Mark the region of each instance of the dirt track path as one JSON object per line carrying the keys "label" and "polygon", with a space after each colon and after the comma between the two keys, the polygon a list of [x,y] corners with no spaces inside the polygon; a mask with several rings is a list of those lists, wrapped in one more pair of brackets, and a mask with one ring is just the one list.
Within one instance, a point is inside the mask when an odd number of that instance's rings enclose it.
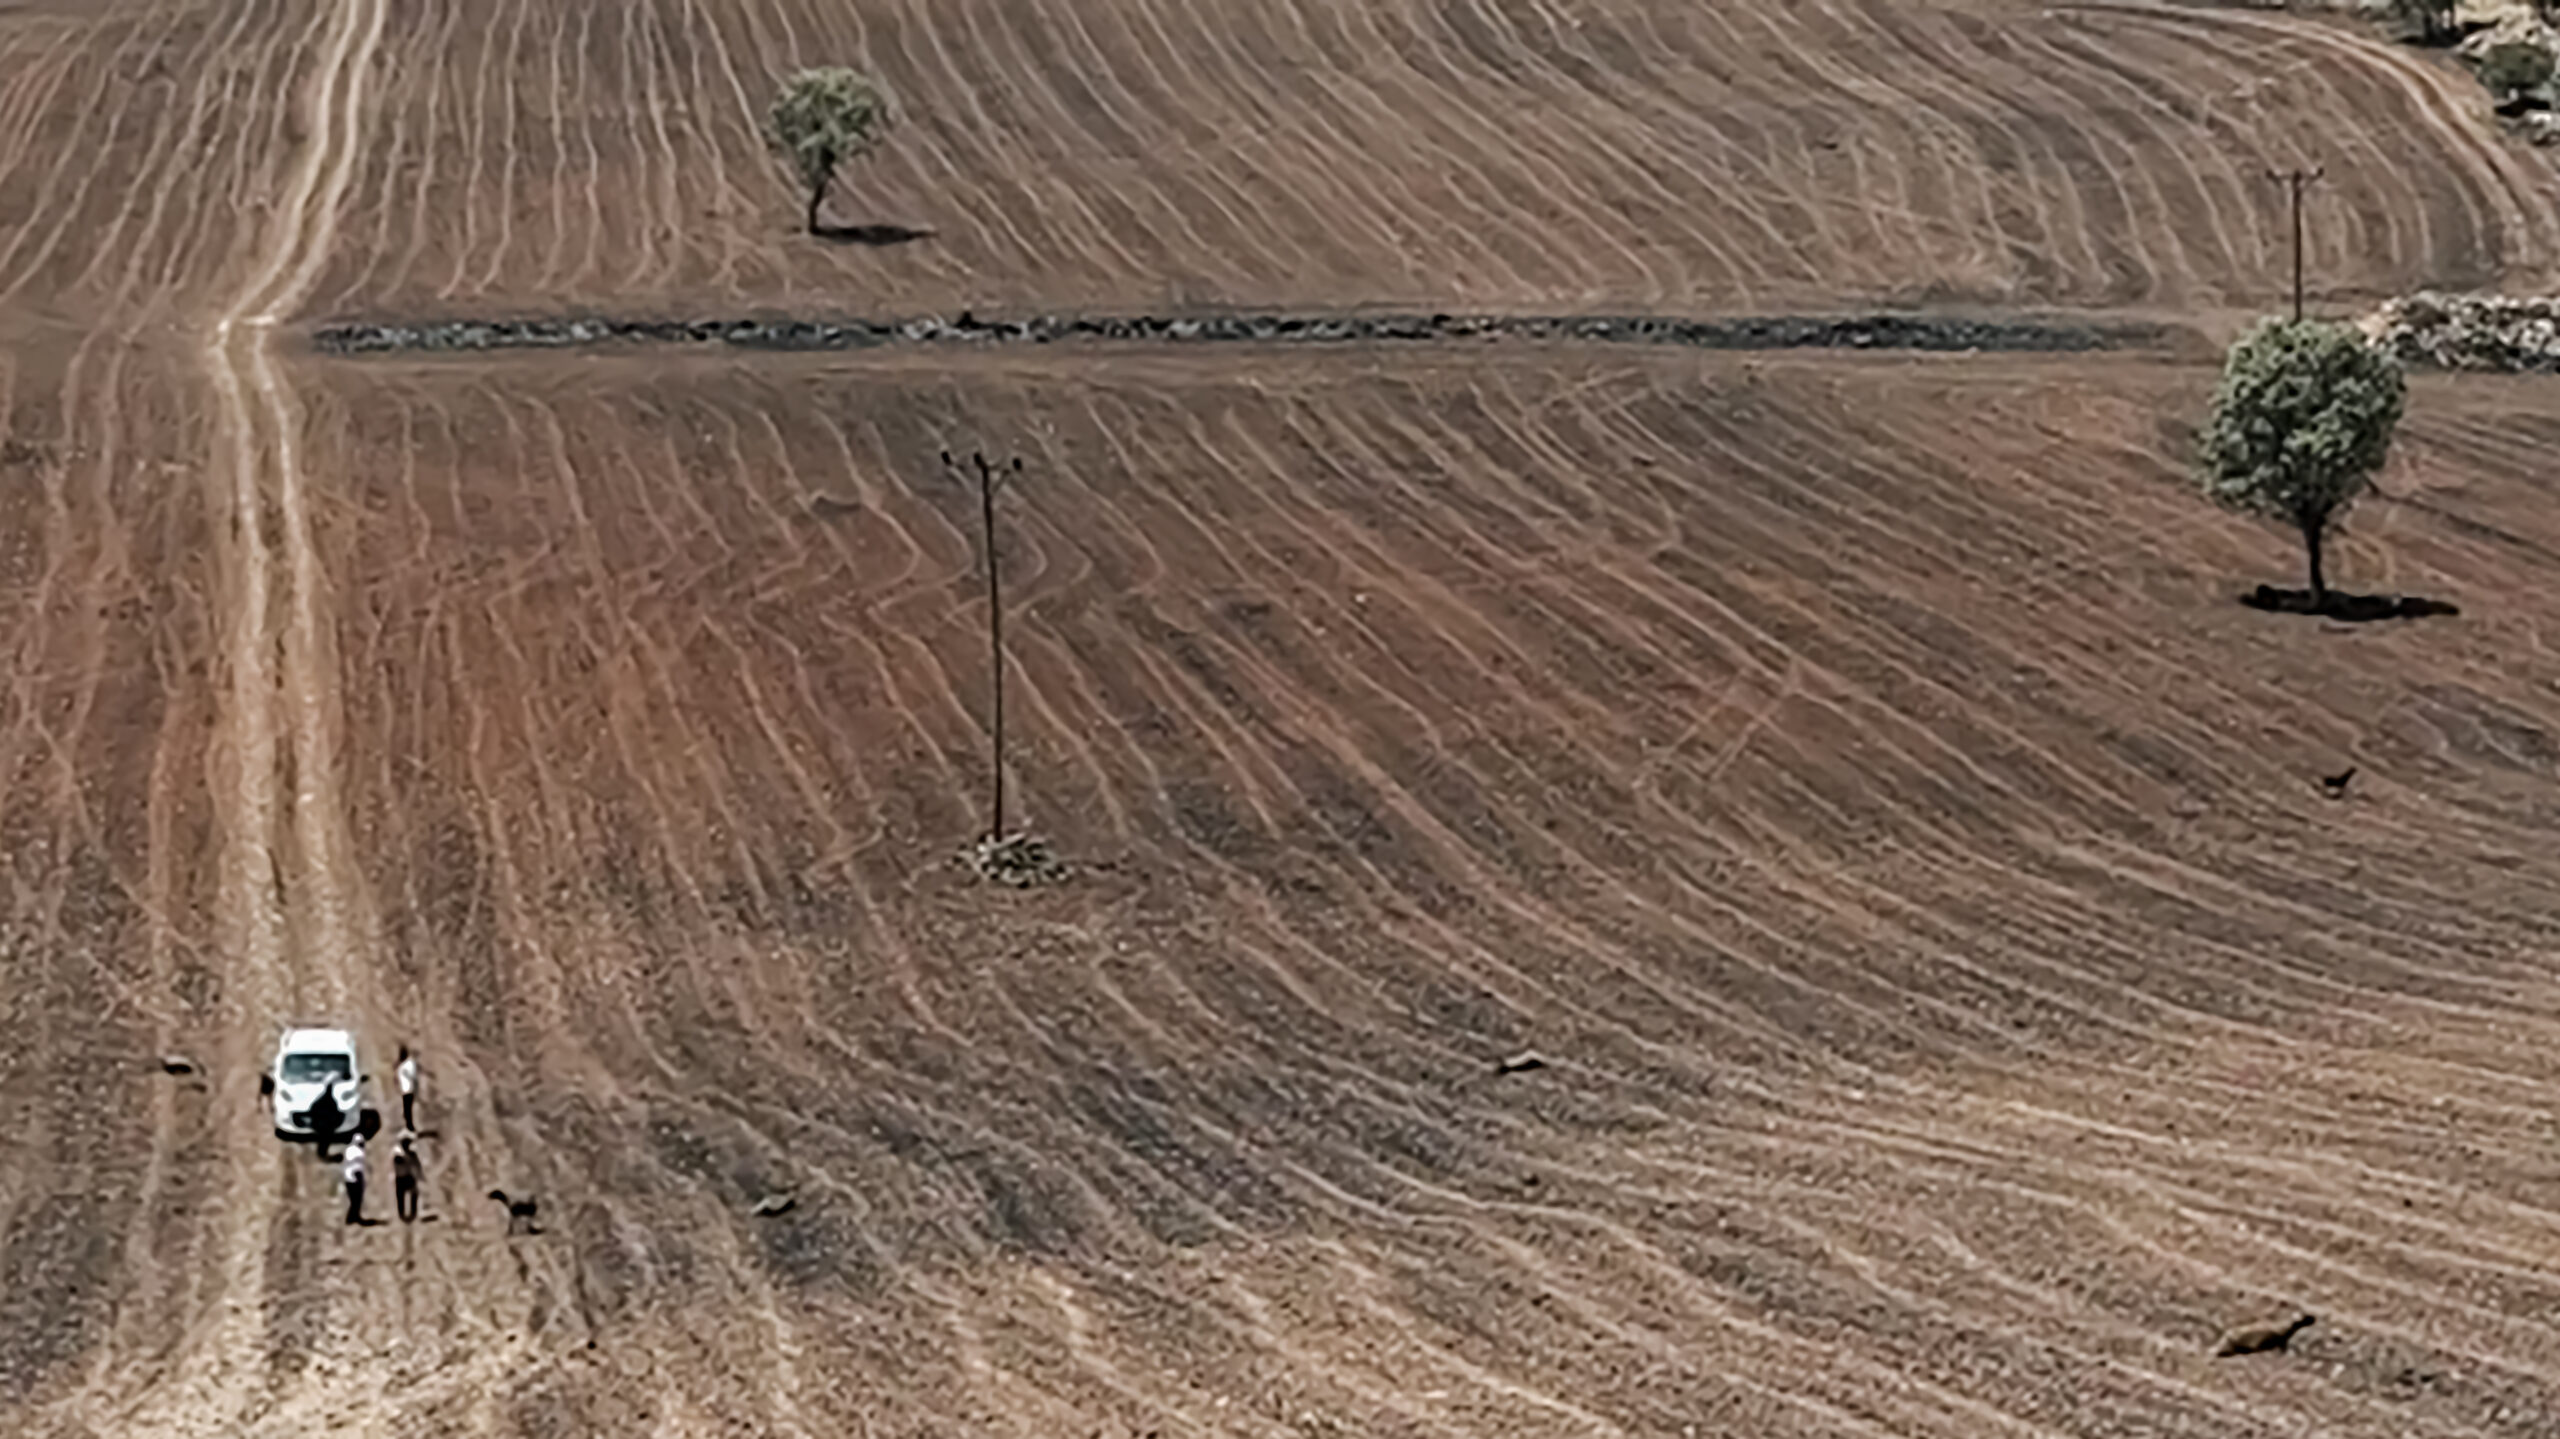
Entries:
{"label": "dirt track path", "polygon": [[[344,830],[336,782],[339,697],[325,579],[313,543],[298,401],[271,352],[272,328],[300,299],[326,259],[361,144],[367,83],[385,24],[386,0],[343,0],[302,71],[307,142],[291,164],[258,244],[256,267],[211,320],[202,355],[216,397],[219,449],[207,475],[218,555],[220,662],[228,671],[216,722],[214,799],[223,846],[216,930],[231,997],[222,1075],[252,1074],[275,1023],[364,1014],[367,918],[359,869]],[[126,1433],[244,1433],[267,1423],[298,1424],[273,1382],[275,1296],[280,1245],[302,1251],[328,1237],[310,1224],[327,1202],[324,1173],[284,1173],[293,1160],[254,1125],[225,1113],[215,1129],[227,1174],[207,1320],[190,1332],[173,1386],[148,1391],[114,1425]]]}

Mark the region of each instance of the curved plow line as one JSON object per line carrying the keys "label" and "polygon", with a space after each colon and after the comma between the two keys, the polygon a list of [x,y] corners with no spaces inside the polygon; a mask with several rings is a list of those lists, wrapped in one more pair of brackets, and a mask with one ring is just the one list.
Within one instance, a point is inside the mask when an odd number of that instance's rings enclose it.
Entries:
{"label": "curved plow line", "polygon": [[636,15],[625,17],[624,41],[616,50],[622,66],[622,91],[631,92],[634,76],[647,119],[647,146],[635,145],[641,179],[634,189],[652,199],[650,222],[642,229],[643,243],[619,283],[627,289],[636,289],[652,280],[672,285],[680,258],[686,208],[681,193],[685,167],[666,117],[674,101],[660,81],[673,78],[673,49],[664,34],[664,18],[655,7],[641,7]]}
{"label": "curved plow line", "polygon": [[[31,283],[53,255],[66,230],[82,217],[82,205],[91,184],[99,178],[98,167],[86,161],[107,151],[109,145],[93,137],[93,118],[107,105],[108,75],[124,73],[141,31],[128,27],[113,51],[102,62],[87,54],[74,54],[46,74],[42,95],[24,110],[29,126],[8,148],[8,169],[22,169],[33,151],[47,153],[50,160],[37,196],[0,253],[0,303],[11,299]],[[36,124],[42,115],[56,113],[55,99],[74,75],[85,81],[97,75],[75,102],[81,107],[68,139],[46,145]],[[22,260],[20,251],[36,238],[41,222],[34,217],[50,215],[55,219]],[[106,122],[106,138],[110,142],[124,117],[120,110]],[[60,186],[70,172],[77,172],[68,196],[60,196]],[[78,43],[79,33],[68,28],[61,34],[64,44]]]}
{"label": "curved plow line", "polygon": [[[565,160],[571,146],[564,112],[569,108],[571,89],[563,67],[564,52],[568,47],[569,18],[564,14],[554,19],[541,47],[546,73],[539,93],[556,101],[544,107],[549,113],[545,144],[539,149],[545,174],[541,188],[549,193],[548,232],[535,242],[540,264],[536,286],[551,292],[563,283],[562,267],[573,225],[569,215],[572,188],[576,188]],[[513,149],[534,149],[521,143]]]}
{"label": "curved plow line", "polygon": [[2227,29],[2279,34],[2309,40],[2341,55],[2354,55],[2372,70],[2392,75],[2412,103],[2425,129],[2443,139],[2447,153],[2473,161],[2469,167],[2492,193],[2484,197],[2495,211],[2493,227],[2508,227],[2519,240],[2518,264],[2549,267],[2560,244],[2554,225],[2560,215],[2547,186],[2534,184],[2522,164],[2479,124],[2452,79],[2375,41],[2323,27],[2310,27],[2277,19],[2147,0],[2064,0],[2056,9],[2141,19],[2160,24],[2206,24]]}
{"label": "curved plow line", "polygon": [[[2140,272],[2143,296],[2196,294],[2203,284],[2195,252],[2177,222],[2178,207],[2167,189],[2184,178],[2201,197],[2205,231],[2218,247],[2227,248],[2227,234],[2188,150],[2161,124],[2121,129],[2108,123],[2105,108],[2089,103],[2096,91],[2112,90],[2121,96],[2126,112],[2148,109],[2171,119],[2175,114],[2156,96],[2048,38],[2028,34],[2019,43],[2046,58],[2048,63],[2029,67],[2028,74],[2047,76],[2038,86],[2066,103],[2079,100],[2082,112],[2094,112],[2087,124],[2077,124],[2122,205],[2122,259]],[[2156,160],[2157,147],[2166,147],[2170,160]],[[2109,154],[2123,157],[2120,167]]]}
{"label": "curved plow line", "polygon": [[[120,256],[125,262],[115,285],[113,309],[131,312],[134,292],[146,284],[163,295],[180,280],[183,265],[200,255],[221,253],[217,247],[179,244],[180,233],[192,228],[203,209],[201,192],[209,186],[210,169],[193,162],[223,140],[214,117],[222,112],[207,103],[213,87],[207,78],[198,78],[185,104],[171,104],[147,141],[154,162],[134,179],[133,195],[101,237],[91,237],[95,254],[74,284],[86,287]],[[253,15],[243,6],[226,28],[209,25],[178,65],[178,72],[203,77],[215,72],[207,56],[227,53],[240,44]],[[128,222],[138,222],[138,236],[129,242],[121,237]],[[183,203],[185,215],[169,219],[173,202]]]}
{"label": "curved plow line", "polygon": [[[486,134],[491,148],[500,153],[494,165],[499,178],[495,191],[510,198],[519,194],[518,161],[525,148],[521,134],[515,76],[521,73],[529,6],[518,5],[509,31],[503,64],[496,71],[499,110],[494,117],[485,86],[492,69],[485,59],[474,77],[485,85],[474,106],[475,142],[472,183],[465,196],[481,195],[484,186],[478,142]],[[513,199],[495,206],[494,238],[489,239],[485,265],[469,285],[476,290],[490,290],[504,271],[507,253],[516,239]],[[467,243],[458,251],[456,289],[463,285],[459,270],[469,264],[475,247]],[[466,218],[476,218],[478,211],[466,198],[458,207]]]}
{"label": "curved plow line", "polygon": [[[573,276],[580,280],[604,276],[597,246],[610,227],[603,203],[603,186],[591,183],[583,185],[586,216],[586,235]],[[580,12],[575,50],[576,95],[583,108],[597,104],[594,56],[594,10],[587,9]],[[603,172],[602,153],[598,146],[595,125],[582,124],[576,129],[589,176]],[[645,248],[648,232],[644,209],[634,217]],[[635,192],[645,191],[647,174],[644,162],[640,167]]]}
{"label": "curved plow line", "polygon": [[[1507,127],[1489,104],[1470,99],[1470,65],[1448,45],[1450,22],[1406,31],[1430,63],[1418,63],[1399,46],[1400,64],[1383,78],[1404,80],[1395,88],[1430,106],[1430,113],[1448,115],[1454,141],[1488,162],[1475,167],[1495,190],[1506,188],[1492,181],[1492,167],[1505,161],[1516,183],[1534,186],[1541,197],[1554,199],[1565,230],[1580,229],[1570,245],[1562,243],[1552,220],[1537,230],[1516,227],[1532,253],[1542,244],[1576,255],[1596,247],[1615,251],[1644,280],[1640,293],[1660,293],[1660,281],[1639,252],[1587,217],[1608,209],[1604,198],[1591,188],[1588,173],[1600,170],[1593,157],[1614,158],[1614,146],[1598,136],[1591,116],[1570,102],[1570,86],[1529,46],[1519,41],[1502,13],[1475,0],[1462,1],[1493,32],[1510,42],[1505,49],[1524,72],[1538,72],[1547,114],[1572,133],[1569,140],[1542,138],[1537,127]],[[1572,284],[1579,292],[1597,293],[1602,277],[1586,267]],[[1511,204],[1500,212],[1516,216],[1523,207]]]}
{"label": "curved plow line", "polygon": [[[1060,95],[1050,72],[1022,51],[1019,25],[1007,25],[994,35],[983,32],[977,7],[965,7],[968,50],[991,60],[994,71],[1018,82],[1021,91],[1015,102],[1039,131],[1095,137],[1077,120]],[[1074,231],[1070,251],[1108,259],[1121,275],[1140,276],[1161,265],[1135,253],[1118,236],[1131,230],[1100,210],[1081,186],[1056,186],[1043,195],[1041,207],[1055,223]],[[1165,186],[1160,182],[1148,195],[1178,217],[1185,214],[1188,207],[1165,202]],[[1136,196],[1112,195],[1107,200],[1134,214],[1141,201]],[[1271,231],[1272,225],[1237,225],[1233,232],[1252,238]],[[1230,211],[1224,200],[1203,190],[1202,201],[1223,215]],[[1248,237],[1245,244],[1262,255],[1270,253]],[[1175,221],[1185,233],[1192,230],[1186,217]],[[1020,24],[1037,24],[1037,16],[1025,16]],[[1031,162],[1036,173],[1036,149]]]}
{"label": "curved plow line", "polygon": [[[1531,5],[1547,31],[1548,47],[1531,42],[1504,7],[1470,2],[1488,29],[1503,34],[1522,69],[1536,76],[1549,112],[1570,123],[1544,142],[1535,127],[1515,131],[1481,105],[1465,104],[1471,67],[1435,45],[1435,56],[1451,68],[1445,88],[1481,135],[1505,135],[1517,160],[1546,172],[1564,188],[1563,213],[1583,223],[1577,249],[1596,244],[1617,251],[1643,280],[1637,292],[1648,295],[1676,294],[1648,260],[1646,242],[1629,243],[1589,218],[1612,208],[1587,185],[1634,181],[1659,193],[1661,181],[1634,157],[1640,152],[1696,175],[1697,151],[1673,149],[1693,139],[1700,120],[1693,107],[1675,105],[1665,84],[1639,89],[1593,83],[1592,75],[1609,69],[1553,5]],[[1803,210],[1818,239],[1803,248],[1839,249],[1830,234],[1832,218],[1805,202],[1802,188],[1781,183],[1765,163],[1732,190],[1751,192],[1778,189]],[[1699,246],[1740,285],[1744,269],[1706,228],[1674,221],[1681,239]],[[1577,76],[1547,53],[1570,46],[1589,73]],[[1667,69],[1677,67],[1684,53],[1673,49],[1659,57]],[[1674,198],[1665,213],[1674,217],[1686,206]],[[1445,20],[1431,39],[1446,33]],[[1677,269],[1677,257],[1661,256]]]}
{"label": "curved plow line", "polygon": [[[1577,860],[1577,863],[1580,863],[1580,868],[1587,868],[1587,871],[1594,871],[1597,873],[1588,860],[1578,853],[1574,853],[1573,848],[1567,848],[1567,852],[1570,855],[1574,855],[1574,860]],[[1773,978],[1780,978],[1773,970],[1765,970]]]}
{"label": "curved plow line", "polygon": [[[1744,1008],[1727,1004],[1661,977],[1655,970],[1548,902],[1533,900],[1504,900],[1500,906],[1528,929],[1559,935],[1575,950],[1605,956],[1612,967],[1636,982],[1661,989],[1665,1000],[1724,1024],[1750,1030],[1775,1048],[1788,1048],[1787,1036]],[[1315,735],[1392,810],[1403,816],[1437,853],[1471,874],[1482,875],[1483,858],[1412,792],[1390,782],[1383,772],[1361,764],[1357,750],[1345,751],[1321,734],[1344,735],[1341,710],[1318,705],[1301,710],[1303,734]],[[1409,577],[1400,585],[1386,579],[1403,567],[1382,558],[1368,568],[1363,587],[1434,612],[1423,621],[1437,630],[1449,622],[1466,623],[1467,607],[1443,583],[1424,576]],[[1354,666],[1341,682],[1406,712],[1427,733],[1430,721],[1382,682]],[[1359,554],[1373,552],[1358,536],[1327,539],[1321,527],[1300,527],[1313,549],[1342,555],[1357,568]],[[1289,688],[1263,664],[1239,656],[1237,671],[1254,677],[1265,698],[1276,705]],[[1365,444],[1352,430],[1331,428],[1330,439],[1355,452]],[[1365,628],[1361,620],[1337,609],[1334,622],[1345,635]],[[1568,848],[1578,865],[1601,883],[1610,883],[1589,861]],[[1464,952],[1471,946],[1453,932],[1444,937],[1452,952]],[[1261,461],[1279,474],[1279,459],[1264,453]],[[1381,653],[1393,653],[1396,647],[1370,636]],[[1679,927],[1703,942],[1708,938],[1683,922]],[[1385,468],[1371,450],[1373,468]],[[1444,604],[1430,604],[1436,594]]]}

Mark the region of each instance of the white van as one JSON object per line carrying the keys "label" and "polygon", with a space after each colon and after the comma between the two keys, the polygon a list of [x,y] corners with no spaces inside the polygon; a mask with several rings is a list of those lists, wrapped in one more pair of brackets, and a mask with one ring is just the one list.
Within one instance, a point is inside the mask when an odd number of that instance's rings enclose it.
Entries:
{"label": "white van", "polygon": [[[329,1139],[358,1130],[362,1112],[362,1073],[353,1036],[344,1030],[299,1028],[286,1031],[280,1040],[268,1079],[276,1133],[282,1139]],[[334,1100],[339,1112],[339,1120],[327,1135],[315,1131],[310,1110],[324,1092]]]}

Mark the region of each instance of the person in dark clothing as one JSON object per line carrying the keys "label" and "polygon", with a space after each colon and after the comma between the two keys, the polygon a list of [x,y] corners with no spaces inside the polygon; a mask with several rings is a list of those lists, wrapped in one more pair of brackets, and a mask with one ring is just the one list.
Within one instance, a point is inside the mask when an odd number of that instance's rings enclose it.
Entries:
{"label": "person in dark clothing", "polygon": [[344,1115],[328,1086],[324,1086],[321,1093],[306,1110],[306,1120],[318,1149],[325,1158],[327,1150],[338,1134]]}
{"label": "person in dark clothing", "polygon": [[417,1216],[421,1165],[414,1146],[414,1134],[404,1130],[397,1142],[393,1156],[395,1188],[395,1206],[402,1223],[413,1222]]}

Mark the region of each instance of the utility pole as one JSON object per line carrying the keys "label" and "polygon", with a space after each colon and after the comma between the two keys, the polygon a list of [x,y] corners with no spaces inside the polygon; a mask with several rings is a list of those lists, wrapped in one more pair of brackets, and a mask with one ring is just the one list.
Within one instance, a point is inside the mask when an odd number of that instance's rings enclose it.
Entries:
{"label": "utility pole", "polygon": [[2321,178],[2325,167],[2316,166],[2282,171],[2270,171],[2269,178],[2287,186],[2290,195],[2293,263],[2293,319],[2301,322],[2305,315],[2303,194],[2307,185]]}
{"label": "utility pole", "polygon": [[1019,456],[1003,463],[974,450],[967,456],[968,470],[946,448],[939,456],[947,472],[965,482],[973,477],[979,493],[984,547],[990,644],[992,749],[991,754],[992,817],[986,839],[999,844],[1004,836],[1004,716],[1003,697],[1004,665],[994,495],[1006,479],[1019,475],[1023,466]]}

